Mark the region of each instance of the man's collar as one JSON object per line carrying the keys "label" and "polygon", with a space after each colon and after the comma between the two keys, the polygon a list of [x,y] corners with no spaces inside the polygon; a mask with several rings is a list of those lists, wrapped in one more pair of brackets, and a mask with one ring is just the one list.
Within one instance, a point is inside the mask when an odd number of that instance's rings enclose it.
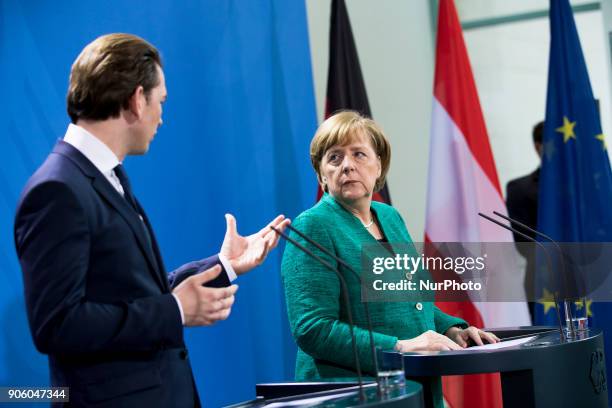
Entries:
{"label": "man's collar", "polygon": [[74,147],[82,153],[102,174],[106,174],[120,163],[117,157],[110,148],[94,135],[81,127],[71,123],[69,125],[63,140]]}

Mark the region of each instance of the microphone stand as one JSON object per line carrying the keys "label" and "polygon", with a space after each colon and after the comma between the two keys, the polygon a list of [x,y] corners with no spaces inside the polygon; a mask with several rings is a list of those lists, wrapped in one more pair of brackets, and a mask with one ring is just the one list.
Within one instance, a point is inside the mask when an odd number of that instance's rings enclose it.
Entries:
{"label": "microphone stand", "polygon": [[[354,324],[352,316],[351,305],[348,293],[348,288],[345,279],[339,271],[328,262],[317,255],[272,225],[270,228],[280,235],[286,240],[291,243],[310,256],[335,273],[341,282],[343,296],[347,311],[347,316],[349,323],[352,345],[358,379],[359,385],[359,398],[361,403],[365,402],[366,400],[363,384],[363,378],[361,370],[354,332]],[[296,229],[292,228],[290,229],[294,230]]]}
{"label": "microphone stand", "polygon": [[[493,211],[493,214],[519,226],[530,232],[547,240],[555,245],[558,250],[560,254],[564,280],[565,289],[567,294],[567,272],[562,250],[558,242],[554,240],[549,236],[517,220],[511,218],[496,211]],[[569,324],[570,332],[574,339],[576,335],[573,321],[573,317],[571,313],[570,302],[564,299],[565,314],[566,320]],[[582,299],[583,305],[586,308],[586,299]]]}
{"label": "microphone stand", "polygon": [[[552,263],[550,255],[544,245],[533,238],[509,226],[505,225],[498,221],[480,212],[479,211],[478,215],[495,224],[499,226],[512,232],[516,233],[520,236],[534,243],[543,249],[546,256],[548,268],[551,275],[554,276],[556,282],[556,277],[552,271]],[[557,300],[556,291],[553,290],[553,295],[556,313],[559,326],[560,333],[562,341],[566,341],[567,338],[563,329]]]}
{"label": "microphone stand", "polygon": [[[363,284],[361,278],[357,272],[346,262],[327,249],[298,230],[289,224],[287,228],[294,232],[311,244],[326,254],[330,256],[339,263],[347,268],[357,279],[362,286]],[[373,328],[371,320],[367,295],[367,290],[362,289],[362,295],[364,298],[363,305],[364,303],[364,311],[368,328],[369,339],[372,357],[372,361],[375,372],[378,372],[378,365],[375,350],[376,352],[373,335]],[[378,383],[378,376],[377,378],[377,385]]]}

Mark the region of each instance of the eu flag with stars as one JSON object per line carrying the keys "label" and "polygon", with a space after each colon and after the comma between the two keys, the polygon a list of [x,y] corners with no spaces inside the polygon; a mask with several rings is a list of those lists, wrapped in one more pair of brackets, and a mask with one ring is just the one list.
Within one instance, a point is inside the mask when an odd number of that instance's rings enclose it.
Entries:
{"label": "eu flag with stars", "polygon": [[[597,104],[593,95],[571,7],[568,0],[550,0],[550,27],[551,37],[547,99],[539,193],[538,229],[561,242],[612,242],[612,175],[604,137],[602,133]],[[612,366],[612,303],[592,303],[588,300],[586,305],[591,327],[604,329],[606,363],[609,379]],[[543,298],[536,307],[536,323],[541,324],[557,324],[554,310],[550,302]]]}

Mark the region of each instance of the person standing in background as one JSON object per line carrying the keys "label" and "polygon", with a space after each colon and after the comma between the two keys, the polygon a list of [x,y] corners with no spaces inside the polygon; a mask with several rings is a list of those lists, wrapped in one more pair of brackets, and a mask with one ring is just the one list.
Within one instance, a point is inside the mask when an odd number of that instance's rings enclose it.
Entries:
{"label": "person standing in background", "polygon": [[[506,189],[506,202],[508,213],[510,217],[533,228],[537,228],[538,214],[538,198],[540,166],[531,173],[508,182]],[[535,274],[535,254],[530,245],[517,245],[517,249],[526,260],[526,264],[524,285],[528,300],[533,298],[534,294]],[[544,127],[543,121],[535,125],[532,132],[532,136],[534,147],[541,161],[543,147],[542,142],[542,138]],[[532,323],[534,322],[534,315],[535,301],[529,301],[528,305]],[[527,242],[527,240],[517,234],[514,234],[514,239],[516,243]],[[525,234],[535,238],[535,235],[525,230]]]}

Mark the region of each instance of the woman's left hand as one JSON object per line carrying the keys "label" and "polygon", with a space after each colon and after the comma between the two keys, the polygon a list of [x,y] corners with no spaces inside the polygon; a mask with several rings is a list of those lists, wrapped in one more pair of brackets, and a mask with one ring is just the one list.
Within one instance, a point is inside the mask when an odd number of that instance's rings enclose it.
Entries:
{"label": "woman's left hand", "polygon": [[462,329],[458,327],[451,327],[446,331],[445,335],[462,347],[467,347],[470,340],[476,345],[480,346],[484,344],[483,340],[489,343],[496,343],[500,341],[498,337],[492,333],[481,330],[473,326],[471,326],[465,329]]}

